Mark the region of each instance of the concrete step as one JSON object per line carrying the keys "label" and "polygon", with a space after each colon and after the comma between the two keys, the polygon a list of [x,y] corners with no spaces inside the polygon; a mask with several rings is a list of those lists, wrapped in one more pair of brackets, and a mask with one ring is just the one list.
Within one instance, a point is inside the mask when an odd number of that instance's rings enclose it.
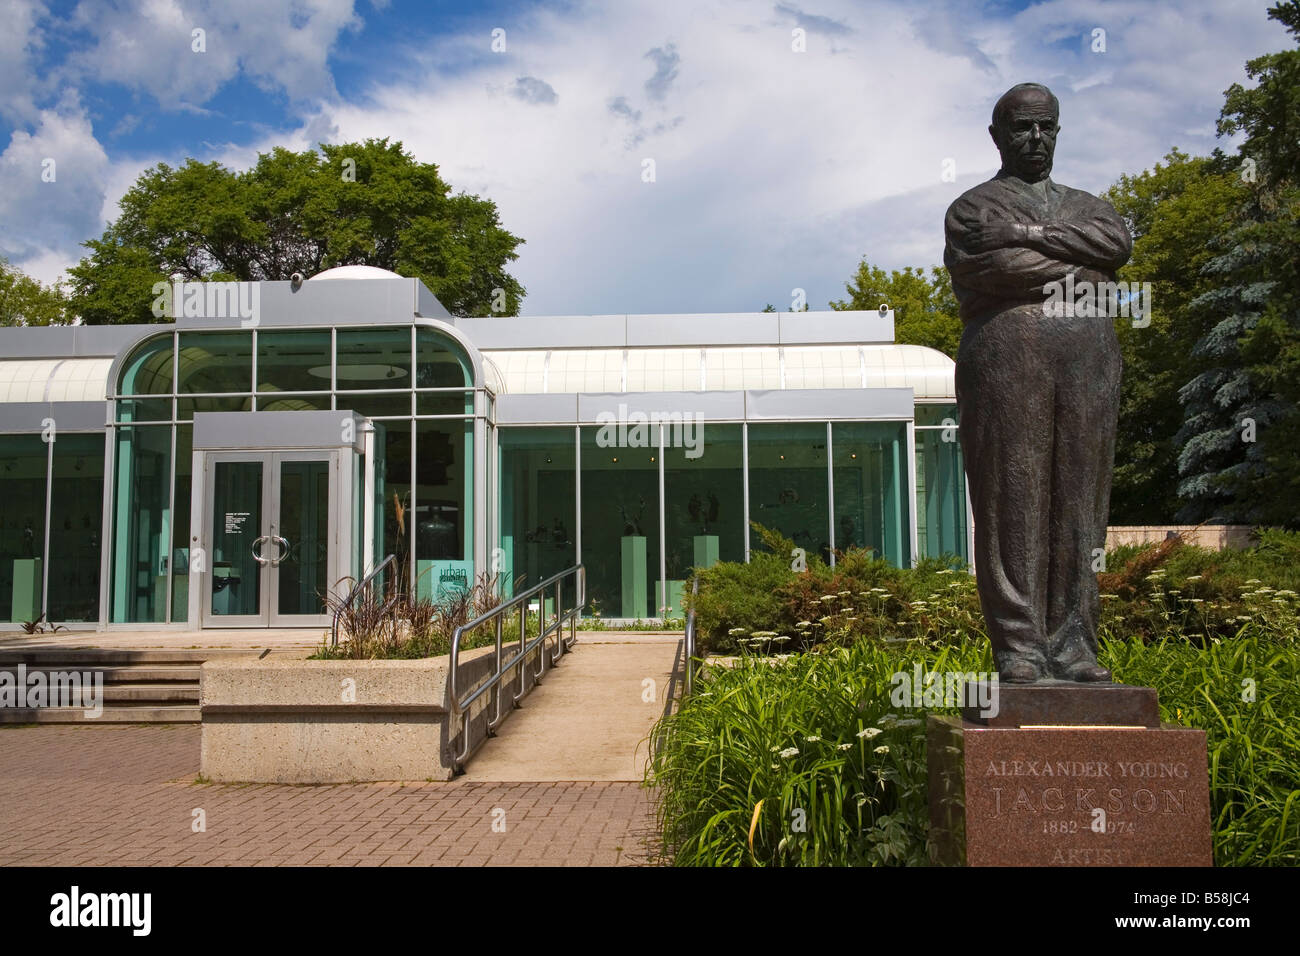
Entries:
{"label": "concrete step", "polygon": [[0,667],[9,667],[22,663],[28,666],[77,667],[151,665],[188,665],[196,667],[204,661],[232,657],[262,656],[267,649],[205,648],[110,649],[95,647],[34,647],[6,648],[0,645]]}
{"label": "concrete step", "polygon": [[[107,666],[92,665],[88,666],[75,662],[53,664],[24,664],[27,675],[39,671],[47,674],[51,672],[72,670],[92,673],[102,673],[105,684],[158,682],[163,683],[198,683],[200,679],[200,669],[199,665],[181,664]],[[16,676],[18,665],[0,663],[0,673],[8,673]]]}
{"label": "concrete step", "polygon": [[87,717],[84,708],[0,708],[0,724],[103,723],[198,723],[201,719],[199,706],[140,704],[106,704],[98,717]]}
{"label": "concrete step", "polygon": [[191,684],[170,685],[147,683],[105,684],[103,690],[105,704],[130,703],[157,703],[161,704],[184,703],[193,703],[197,705],[200,699],[200,688],[197,681]]}

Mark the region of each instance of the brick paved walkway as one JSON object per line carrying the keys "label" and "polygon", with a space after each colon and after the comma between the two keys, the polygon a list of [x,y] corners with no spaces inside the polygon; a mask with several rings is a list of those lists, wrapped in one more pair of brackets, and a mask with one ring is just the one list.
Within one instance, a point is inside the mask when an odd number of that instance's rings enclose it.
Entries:
{"label": "brick paved walkway", "polygon": [[[0,865],[578,865],[643,865],[652,860],[653,818],[649,793],[638,784],[625,782],[469,782],[313,786],[197,784],[200,728],[196,725],[45,726],[0,728]],[[193,832],[194,810],[204,811],[207,832]]]}

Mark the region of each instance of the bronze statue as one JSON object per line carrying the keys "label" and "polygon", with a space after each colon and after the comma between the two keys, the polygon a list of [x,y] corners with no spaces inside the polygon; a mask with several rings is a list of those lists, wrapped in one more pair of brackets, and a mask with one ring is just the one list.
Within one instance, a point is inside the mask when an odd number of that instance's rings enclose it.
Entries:
{"label": "bronze statue", "polygon": [[1003,160],[997,176],[965,192],[947,210],[945,259],[964,326],[956,367],[959,430],[974,511],[975,567],[978,589],[1001,681],[1022,683],[1046,680],[1108,682],[1111,673],[1097,663],[1096,629],[1100,602],[1093,561],[1105,542],[1121,373],[1118,339],[1105,309],[1077,314],[1046,309],[1049,283],[1111,283],[1131,252],[1132,240],[1124,222],[1108,203],[1088,193],[1059,185],[1050,179],[1058,127],[1059,102],[1044,85],[1024,83],[1013,87],[997,101],[989,130]]}

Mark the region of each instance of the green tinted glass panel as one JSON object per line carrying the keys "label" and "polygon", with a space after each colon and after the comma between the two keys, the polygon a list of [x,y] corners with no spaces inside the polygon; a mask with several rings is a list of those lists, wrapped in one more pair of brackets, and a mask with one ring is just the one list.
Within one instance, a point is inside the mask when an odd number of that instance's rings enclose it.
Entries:
{"label": "green tinted glass panel", "polygon": [[512,595],[576,564],[576,455],[575,432],[572,427],[547,428],[502,428],[500,434],[500,511],[503,584],[506,595]]}
{"label": "green tinted glass panel", "polygon": [[171,394],[173,381],[173,338],[171,333],[153,338],[137,347],[125,364],[120,379],[119,394]]}
{"label": "green tinted glass panel", "polygon": [[417,415],[469,415],[473,413],[473,391],[461,392],[447,392],[417,393]]}
{"label": "green tinted glass panel", "polygon": [[116,417],[118,422],[170,422],[172,415],[172,400],[168,398],[156,399],[119,399],[116,403]]}
{"label": "green tinted glass panel", "polygon": [[262,525],[263,466],[261,461],[217,461],[213,465],[212,514],[212,582],[211,613],[214,617],[252,615],[260,614],[260,566],[254,554],[254,547],[265,548],[266,542],[258,542]]}
{"label": "green tinted glass panel", "polygon": [[0,622],[33,622],[41,613],[48,446],[39,435],[0,436]]}
{"label": "green tinted glass panel", "polygon": [[[828,478],[826,454],[826,428],[822,422],[749,425],[749,480],[751,521],[780,532],[809,553],[829,560]],[[760,550],[762,546],[758,534],[751,534],[751,550]]]}
{"label": "green tinted glass panel", "polygon": [[116,623],[164,622],[166,618],[166,600],[171,537],[170,480],[171,426],[125,426],[118,428],[114,459],[114,499],[112,555],[111,620]]}
{"label": "green tinted glass panel", "polygon": [[183,333],[179,337],[179,393],[196,393],[252,392],[252,332]]}
{"label": "green tinted glass panel", "polygon": [[252,400],[250,396],[203,396],[199,397],[178,397],[177,404],[178,420],[192,420],[194,412],[225,412],[250,410],[252,406]]}
{"label": "green tinted glass panel", "polygon": [[392,416],[411,417],[411,391],[391,393],[369,394],[357,393],[339,397],[339,404],[368,417],[387,417]]}
{"label": "green tinted glass panel", "polygon": [[740,424],[689,424],[668,426],[665,435],[665,520],[668,617],[682,617],[681,592],[692,568],[706,568],[719,561],[744,561],[745,531],[743,508],[743,449]]}
{"label": "green tinted glass panel", "polygon": [[[188,599],[191,580],[189,568],[191,558],[190,545],[193,425],[184,424],[176,426],[175,492],[174,496],[175,518],[173,525],[172,558],[172,622],[188,621]],[[192,580],[196,585],[199,579],[196,575]]]}
{"label": "green tinted glass panel", "polygon": [[279,533],[289,544],[278,563],[278,614],[326,614],[325,597],[329,591],[328,570],[329,524],[329,461],[285,461],[280,464]]}
{"label": "green tinted glass panel", "polygon": [[289,331],[259,332],[257,371],[259,391],[307,392],[329,390],[331,371],[331,336],[329,331]]}
{"label": "green tinted glass panel", "polygon": [[918,426],[932,426],[943,425],[946,418],[955,424],[959,422],[956,404],[917,404],[915,408],[914,422]]}
{"label": "green tinted glass panel", "polygon": [[[390,554],[396,555],[398,568],[409,569],[413,524],[408,515],[411,503],[411,468],[412,464],[411,425],[409,421],[375,422],[375,484],[376,564]],[[394,577],[387,570],[379,577],[384,589],[391,587]],[[409,581],[403,580],[399,586],[405,590]]]}
{"label": "green tinted glass panel", "polygon": [[337,335],[337,388],[341,390],[411,388],[411,332],[409,327],[338,330]]}
{"label": "green tinted glass panel", "polygon": [[608,429],[582,428],[581,464],[582,552],[587,571],[589,611],[599,610],[603,618],[646,619],[659,616],[655,585],[659,577],[658,454],[658,430],[648,427],[627,430],[625,445],[609,440]]}
{"label": "green tinted glass panel", "polygon": [[331,406],[331,396],[327,394],[302,395],[286,394],[263,394],[258,396],[257,403],[258,410],[269,411],[329,410]]}
{"label": "green tinted glass panel", "polygon": [[907,510],[906,427],[900,423],[833,423],[832,428],[834,468],[835,546],[840,553],[854,548],[871,550],[875,556],[883,557],[896,567],[910,567],[910,539]]}
{"label": "green tinted glass panel", "polygon": [[447,337],[428,327],[418,327],[417,332],[417,385],[422,388],[473,385],[472,371],[459,346]]}
{"label": "green tinted glass panel", "polygon": [[967,540],[966,490],[961,448],[955,431],[950,433],[943,430],[917,430],[916,435],[916,482],[918,533],[918,548],[921,557],[938,557],[946,554],[958,556],[964,562],[969,560]]}
{"label": "green tinted glass panel", "polygon": [[100,579],[104,472],[104,436],[100,434],[65,434],[58,437],[54,449],[50,512],[50,551],[48,620],[56,622],[94,622],[99,620]]}
{"label": "green tinted glass panel", "polygon": [[426,422],[416,424],[416,486],[414,498],[418,595],[442,600],[451,592],[466,589],[474,583],[472,532],[473,527],[472,482],[473,429],[471,423],[462,421]]}

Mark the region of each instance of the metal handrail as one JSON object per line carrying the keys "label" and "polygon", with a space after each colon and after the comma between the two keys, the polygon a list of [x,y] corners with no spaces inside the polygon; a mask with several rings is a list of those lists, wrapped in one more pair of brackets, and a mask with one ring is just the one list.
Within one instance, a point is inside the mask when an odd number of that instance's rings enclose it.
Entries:
{"label": "metal handrail", "polygon": [[698,595],[699,580],[697,576],[692,578],[692,586],[691,590],[692,600],[687,614],[684,632],[684,642],[685,672],[683,697],[690,696],[693,692],[695,667],[696,625],[695,599]]}
{"label": "metal handrail", "polygon": [[[538,670],[532,673],[536,682],[542,681],[548,662],[553,668],[576,641],[577,620],[586,602],[585,566],[580,563],[549,578],[455,629],[452,639],[449,660],[448,693],[452,722],[449,728],[449,741],[460,735],[463,739],[459,752],[453,746],[452,759],[456,772],[462,770],[465,762],[483,741],[471,748],[468,715],[469,708],[482,696],[495,689],[513,667],[520,677],[518,691],[512,694],[511,708],[516,707],[526,692],[524,673],[528,654],[552,636],[556,635],[556,647],[549,655],[543,647]],[[458,687],[460,646],[462,636],[491,621],[495,622],[496,664],[494,674],[461,700]],[[519,610],[519,639],[509,660],[504,659],[503,618],[517,606]],[[539,633],[531,641],[527,639],[528,601],[539,594]],[[489,737],[509,714],[502,711],[502,695],[498,690],[495,695],[495,713],[487,727]],[[575,601],[572,609],[563,609],[563,585],[571,576],[575,581]],[[545,609],[545,592],[553,586],[555,599],[554,620],[547,624]],[[568,638],[562,634],[565,623],[572,625]],[[452,732],[458,722],[461,728]]]}
{"label": "metal handrail", "polygon": [[339,618],[345,610],[349,609],[359,593],[368,586],[381,571],[391,564],[395,564],[397,558],[396,554],[389,554],[383,561],[368,574],[351,590],[345,600],[336,607],[333,617],[331,631],[331,647],[337,647]]}

